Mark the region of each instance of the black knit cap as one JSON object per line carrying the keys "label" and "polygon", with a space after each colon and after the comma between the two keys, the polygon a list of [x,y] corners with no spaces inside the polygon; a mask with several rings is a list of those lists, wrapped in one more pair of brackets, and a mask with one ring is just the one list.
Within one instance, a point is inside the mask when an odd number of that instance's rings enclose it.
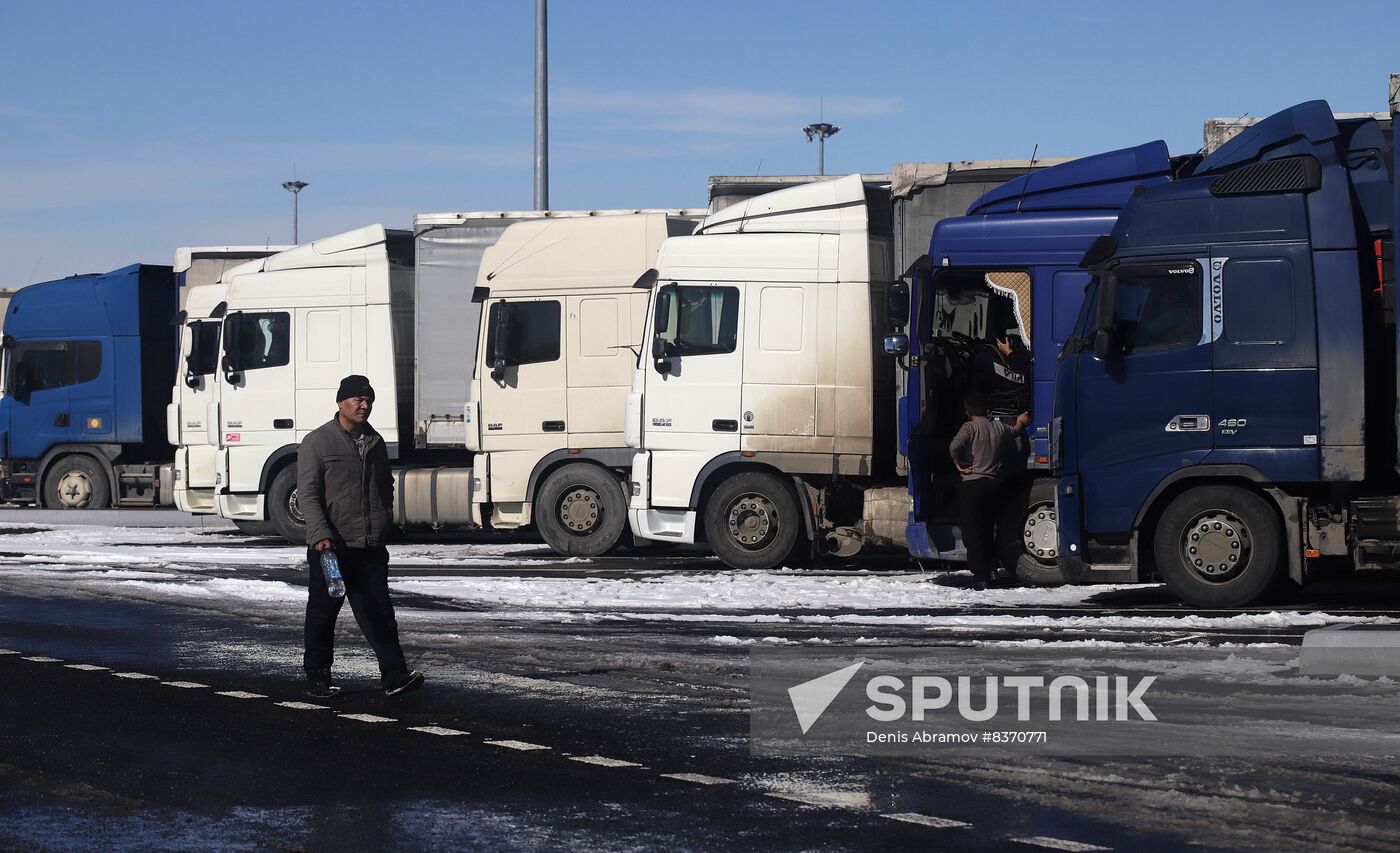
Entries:
{"label": "black knit cap", "polygon": [[372,402],[375,398],[375,393],[367,377],[362,375],[355,374],[344,377],[340,383],[336,398],[337,403],[348,398],[361,396],[366,397]]}

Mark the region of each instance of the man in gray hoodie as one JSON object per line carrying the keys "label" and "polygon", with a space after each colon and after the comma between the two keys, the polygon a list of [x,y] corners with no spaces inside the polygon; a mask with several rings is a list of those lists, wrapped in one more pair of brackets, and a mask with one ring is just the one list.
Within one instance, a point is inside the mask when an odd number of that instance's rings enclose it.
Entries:
{"label": "man in gray hoodie", "polygon": [[392,697],[416,690],[423,682],[423,673],[409,670],[399,643],[397,625],[387,583],[389,555],[385,545],[392,529],[393,483],[387,451],[380,435],[368,424],[375,394],[366,376],[354,375],[344,377],[337,393],[337,415],[303,439],[298,452],[298,507],[306,522],[309,571],[309,592],[305,625],[305,668],[310,696],[327,699],[341,692],[330,681],[335,624],[343,599],[329,595],[321,557],[326,550],[335,553],[345,585],[345,593],[359,626],[377,656],[384,691]]}
{"label": "man in gray hoodie", "polygon": [[950,455],[962,478],[959,490],[960,524],[968,565],[974,577],[973,588],[983,591],[991,581],[995,554],[994,521],[1001,478],[1008,462],[1017,457],[1017,435],[1031,419],[1029,413],[1023,412],[1017,417],[1014,427],[1000,421],[989,419],[987,398],[975,392],[967,395],[963,404],[969,420],[963,424],[950,444]]}

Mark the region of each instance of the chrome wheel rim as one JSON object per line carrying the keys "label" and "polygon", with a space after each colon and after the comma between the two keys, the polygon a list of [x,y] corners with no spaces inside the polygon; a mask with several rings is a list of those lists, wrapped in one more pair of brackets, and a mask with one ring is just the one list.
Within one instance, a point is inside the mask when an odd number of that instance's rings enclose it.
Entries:
{"label": "chrome wheel rim", "polygon": [[1029,555],[1041,562],[1052,563],[1058,558],[1058,529],[1056,509],[1053,502],[1044,502],[1032,506],[1028,509],[1023,528],[1023,545]]}
{"label": "chrome wheel rim", "polygon": [[776,508],[772,501],[760,494],[750,493],[739,496],[732,502],[727,517],[727,526],[729,534],[735,543],[748,550],[759,550],[768,544],[777,534],[779,527],[779,521]]}
{"label": "chrome wheel rim", "polygon": [[1252,538],[1248,528],[1239,517],[1227,511],[1215,509],[1198,513],[1185,528],[1180,543],[1180,556],[1187,567],[1200,579],[1214,583],[1229,581],[1242,573],[1248,565],[1252,552]]}
{"label": "chrome wheel rim", "polygon": [[583,486],[574,486],[566,491],[561,498],[558,508],[558,516],[565,529],[576,535],[587,535],[593,531],[601,521],[603,510],[601,498],[593,489]]}
{"label": "chrome wheel rim", "polygon": [[65,473],[58,483],[57,490],[59,501],[64,508],[75,509],[86,507],[90,503],[93,490],[93,484],[90,478],[85,472],[75,469]]}
{"label": "chrome wheel rim", "polygon": [[301,526],[305,526],[305,519],[299,510],[298,495],[298,490],[294,487],[288,495],[287,504],[287,508],[289,516],[295,523]]}

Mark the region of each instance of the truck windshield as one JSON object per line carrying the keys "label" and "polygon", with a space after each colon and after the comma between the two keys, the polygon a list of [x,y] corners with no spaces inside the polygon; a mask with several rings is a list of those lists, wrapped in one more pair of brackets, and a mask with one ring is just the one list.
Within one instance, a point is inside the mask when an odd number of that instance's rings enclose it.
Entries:
{"label": "truck windshield", "polygon": [[203,376],[213,373],[217,366],[220,326],[217,321],[207,320],[188,323],[191,344],[189,353],[186,357],[187,373],[194,376]]}
{"label": "truck windshield", "polygon": [[1200,271],[1195,263],[1184,262],[1163,267],[1127,269],[1117,273],[1113,326],[1125,353],[1192,345],[1202,338],[1203,308]]}

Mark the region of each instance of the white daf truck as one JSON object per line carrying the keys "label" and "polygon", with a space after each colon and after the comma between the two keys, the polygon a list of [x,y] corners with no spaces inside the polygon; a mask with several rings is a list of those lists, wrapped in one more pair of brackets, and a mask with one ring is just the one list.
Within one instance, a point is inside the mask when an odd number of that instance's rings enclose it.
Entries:
{"label": "white daf truck", "polygon": [[[665,211],[633,215],[610,211],[537,214],[453,214],[418,217],[415,236],[374,226],[301,246],[230,274],[223,332],[217,503],[219,514],[238,522],[270,521],[289,541],[301,542],[302,520],[296,505],[295,459],[298,441],[334,414],[334,389],[347,373],[365,374],[377,390],[374,422],[396,464],[396,519],[402,526],[474,526],[491,517],[504,527],[531,523],[531,497],[554,470],[549,463],[535,472],[543,458],[558,450],[581,459],[608,459],[605,444],[621,447],[621,410],[628,379],[614,377],[617,362],[631,367],[644,309],[630,285],[655,263],[656,250],[668,234],[689,232],[695,221],[669,217]],[[483,305],[498,324],[483,334],[495,378],[474,380]],[[611,522],[573,531],[560,544],[575,549],[595,547],[604,533],[622,534]],[[614,302],[614,329],[596,332],[605,306],[564,297],[573,292]],[[537,323],[551,302],[559,311],[553,340]],[[499,513],[485,508],[490,494],[502,501]],[[575,309],[588,314],[583,335]],[[522,414],[542,410],[531,427]],[[473,450],[485,456],[474,473]],[[482,395],[468,408],[470,387]],[[615,410],[610,422],[591,415]],[[562,412],[551,407],[555,397],[566,402]]]}
{"label": "white daf truck", "polygon": [[182,247],[175,250],[174,272],[180,291],[181,311],[174,320],[179,329],[180,356],[167,410],[167,439],[175,448],[173,497],[176,508],[191,514],[212,514],[216,512],[214,487],[218,436],[212,421],[217,420],[219,336],[227,287],[222,282],[223,273],[235,267],[286,250],[290,246],[221,246],[213,247]]}
{"label": "white daf truck", "polygon": [[634,453],[629,516],[633,533],[643,539],[692,543],[702,536],[725,563],[738,569],[781,566],[802,534],[824,551],[843,556],[854,553],[876,528],[902,529],[907,520],[907,489],[895,470],[894,361],[880,351],[887,328],[886,295],[895,275],[887,193],[865,187],[859,174],[759,195],[708,216],[692,236],[672,238],[662,246],[642,354],[626,404],[626,441]]}

